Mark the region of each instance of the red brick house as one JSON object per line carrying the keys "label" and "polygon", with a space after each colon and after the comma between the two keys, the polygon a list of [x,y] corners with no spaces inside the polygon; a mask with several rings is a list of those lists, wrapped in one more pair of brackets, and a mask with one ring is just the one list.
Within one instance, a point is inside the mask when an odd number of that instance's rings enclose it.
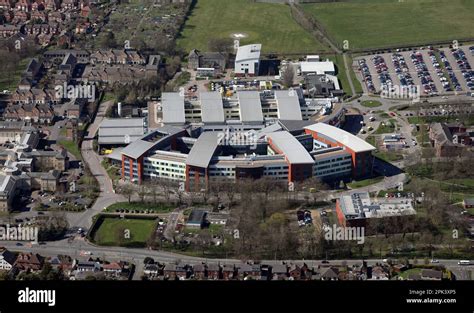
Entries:
{"label": "red brick house", "polygon": [[44,258],[38,254],[26,253],[20,253],[17,258],[15,262],[15,267],[19,269],[21,271],[39,271],[42,269],[44,262]]}

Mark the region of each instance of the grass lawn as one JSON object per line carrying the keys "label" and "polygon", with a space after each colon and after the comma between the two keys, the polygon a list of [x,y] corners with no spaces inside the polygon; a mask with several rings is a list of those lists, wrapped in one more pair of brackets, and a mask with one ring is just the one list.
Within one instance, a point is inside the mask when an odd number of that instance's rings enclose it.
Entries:
{"label": "grass lawn", "polygon": [[438,41],[448,41],[474,37],[474,29],[471,24],[474,19],[474,1],[460,0],[353,0],[341,2],[312,4],[303,4],[302,7],[324,25],[329,33],[340,46],[347,39],[351,50],[369,48],[373,48],[428,43]]}
{"label": "grass lawn", "polygon": [[383,122],[384,124],[381,123],[377,130],[373,133],[376,134],[383,134],[392,133],[396,131],[396,124],[395,120],[391,119]]}
{"label": "grass lawn", "polygon": [[116,209],[135,210],[142,211],[146,210],[150,210],[162,213],[170,212],[173,208],[169,206],[167,206],[163,204],[154,204],[148,203],[130,202],[132,203],[124,202],[119,202],[111,205],[104,211],[109,212],[115,212]]}
{"label": "grass lawn", "polygon": [[403,279],[407,279],[410,274],[421,274],[422,269],[420,268],[414,268],[412,269],[411,269],[401,272],[396,276],[403,278]]}
{"label": "grass lawn", "polygon": [[261,42],[264,53],[273,52],[281,54],[288,53],[315,53],[329,50],[315,39],[294,21],[291,16],[289,6],[278,4],[256,3],[250,0],[199,0],[185,25],[178,42],[178,46],[182,48],[187,52],[195,48],[204,51],[208,51],[208,42],[215,38],[230,38],[232,34],[239,33],[249,36],[241,40],[241,45]]}
{"label": "grass lawn", "polygon": [[464,124],[464,125],[469,126],[474,125],[474,115],[470,115],[468,116],[426,116],[416,117],[416,116],[408,118],[408,122],[411,124],[427,124],[431,123],[444,122],[448,123],[450,122],[454,122],[458,120]]}
{"label": "grass lawn", "polygon": [[383,105],[378,101],[374,100],[365,100],[367,101],[363,101],[362,100],[361,105],[365,107],[373,108],[378,107]]}
{"label": "grass lawn", "polygon": [[27,65],[30,60],[30,58],[26,58],[19,61],[17,66],[14,72],[0,71],[0,91],[7,90],[13,92],[16,88],[19,82],[22,73],[25,69]]}
{"label": "grass lawn", "polygon": [[[130,219],[108,218],[104,218],[103,222],[95,233],[94,240],[96,244],[100,245],[117,246],[133,244],[145,244],[152,234],[155,224],[155,220],[145,219]],[[129,232],[130,238],[126,238],[125,234]]]}
{"label": "grass lawn", "polygon": [[80,151],[76,143],[72,141],[64,140],[60,141],[57,143],[62,146],[69,152],[74,155],[76,159],[81,160],[82,158]]}
{"label": "grass lawn", "polygon": [[379,177],[378,177],[362,180],[358,181],[354,181],[346,185],[352,189],[356,189],[372,185],[381,181],[385,178],[381,176]]}
{"label": "grass lawn", "polygon": [[115,166],[110,164],[107,160],[103,160],[101,163],[102,167],[104,167],[110,178],[111,179],[114,181],[119,179],[120,177],[119,172],[118,174],[119,168]]}
{"label": "grass lawn", "polygon": [[403,155],[397,153],[391,152],[381,151],[377,151],[379,152],[374,153],[374,156],[378,157],[378,158],[383,160],[387,162],[394,162],[403,160]]}

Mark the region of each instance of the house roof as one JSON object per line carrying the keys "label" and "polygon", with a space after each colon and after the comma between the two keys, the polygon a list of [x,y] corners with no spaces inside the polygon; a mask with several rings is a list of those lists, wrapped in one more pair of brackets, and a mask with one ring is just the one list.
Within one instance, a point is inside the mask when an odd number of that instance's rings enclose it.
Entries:
{"label": "house roof", "polygon": [[441,279],[442,279],[443,275],[442,271],[427,269],[423,269],[421,272],[421,277],[424,278]]}
{"label": "house roof", "polygon": [[287,273],[287,269],[288,270],[286,265],[281,264],[277,264],[272,266],[272,273],[276,273],[280,274],[283,273]]}

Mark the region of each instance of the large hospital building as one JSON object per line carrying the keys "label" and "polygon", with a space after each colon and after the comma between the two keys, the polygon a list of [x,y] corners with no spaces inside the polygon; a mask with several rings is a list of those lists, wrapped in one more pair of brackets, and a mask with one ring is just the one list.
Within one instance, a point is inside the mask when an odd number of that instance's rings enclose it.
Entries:
{"label": "large hospital building", "polygon": [[152,116],[160,127],[153,129],[121,150],[116,150],[109,157],[121,164],[123,179],[138,183],[151,179],[166,179],[183,182],[188,190],[200,190],[207,187],[209,183],[220,180],[235,181],[240,179],[269,177],[280,181],[297,182],[314,176],[325,181],[359,178],[371,175],[373,164],[372,152],[375,148],[363,140],[339,128],[342,110],[336,112],[322,122],[314,118],[321,106],[313,105],[301,101],[296,91],[274,91],[270,93],[262,93],[255,91],[239,91],[235,99],[224,99],[216,92],[201,93],[198,99],[190,100],[186,99],[178,93],[164,93]]}

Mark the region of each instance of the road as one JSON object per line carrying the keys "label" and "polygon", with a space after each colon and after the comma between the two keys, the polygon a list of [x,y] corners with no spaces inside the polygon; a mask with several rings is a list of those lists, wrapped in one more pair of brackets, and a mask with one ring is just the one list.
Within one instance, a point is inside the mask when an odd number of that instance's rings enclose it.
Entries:
{"label": "road", "polygon": [[[43,245],[36,245],[32,247],[20,246],[16,246],[16,243],[11,241],[0,241],[0,245],[12,251],[38,253],[44,256],[56,256],[59,254],[66,254],[76,258],[81,256],[85,258],[84,252],[95,258],[104,258],[110,261],[127,260],[134,262],[137,266],[137,270],[134,279],[139,279],[141,272],[139,271],[146,257],[152,257],[156,262],[167,263],[174,263],[180,261],[192,265],[210,261],[215,263],[226,264],[239,264],[243,261],[236,259],[211,259],[187,256],[168,252],[142,249],[133,249],[117,247],[101,247],[95,246],[81,239],[76,239],[71,242],[66,240],[53,242],[49,242]],[[468,278],[468,271],[474,270],[474,266],[458,266],[458,260],[443,259],[439,260],[439,264],[453,270],[462,277]],[[321,264],[323,260],[261,260],[260,263],[270,265],[286,263],[296,263],[300,264],[305,263],[311,266],[317,266]],[[344,261],[350,266],[362,263],[362,260],[330,260],[330,264],[340,264]],[[367,265],[374,265],[383,261],[380,259],[366,259]]]}
{"label": "road", "polygon": [[101,123],[109,106],[113,104],[113,101],[107,101],[100,104],[97,114],[93,122],[89,127],[87,136],[83,140],[81,148],[81,152],[84,161],[87,165],[92,174],[97,180],[100,187],[100,192],[99,196],[92,207],[80,214],[74,213],[68,214],[67,218],[72,227],[80,227],[87,231],[92,225],[92,217],[99,213],[105,208],[110,205],[117,202],[126,201],[126,199],[121,195],[115,193],[113,183],[106,171],[101,164],[102,158],[93,150],[93,141]]}

